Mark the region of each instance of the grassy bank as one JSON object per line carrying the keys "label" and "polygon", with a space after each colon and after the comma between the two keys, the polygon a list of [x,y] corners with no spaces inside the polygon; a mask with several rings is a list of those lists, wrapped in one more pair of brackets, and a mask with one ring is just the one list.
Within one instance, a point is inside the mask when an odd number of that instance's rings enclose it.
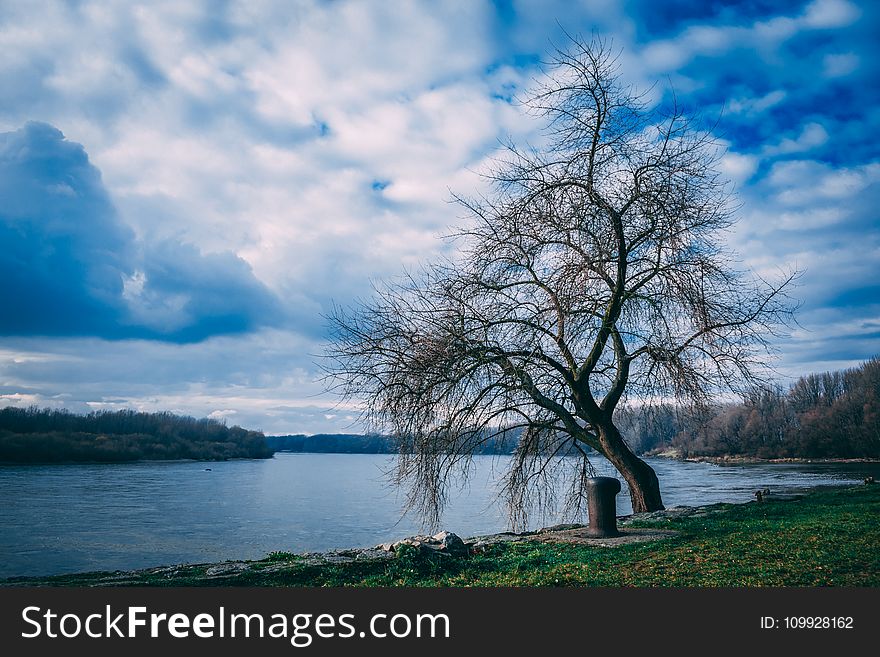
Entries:
{"label": "grassy bank", "polygon": [[678,534],[662,541],[622,545],[612,548],[571,544],[524,542],[495,545],[463,558],[440,555],[420,556],[414,549],[387,560],[314,565],[299,555],[275,553],[264,560],[229,566],[199,565],[123,573],[96,573],[36,579],[5,580],[4,584],[75,586],[109,585],[174,586],[643,586],[880,586],[880,485],[866,486],[817,491],[797,500],[778,500],[740,505],[717,505],[709,515],[633,524],[676,530]]}

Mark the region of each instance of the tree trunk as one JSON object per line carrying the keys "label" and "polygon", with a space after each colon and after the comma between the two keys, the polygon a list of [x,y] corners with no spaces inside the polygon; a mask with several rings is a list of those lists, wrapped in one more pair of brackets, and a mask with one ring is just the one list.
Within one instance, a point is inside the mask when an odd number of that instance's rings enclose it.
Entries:
{"label": "tree trunk", "polygon": [[600,444],[604,456],[612,463],[628,484],[634,513],[661,510],[665,508],[662,502],[658,478],[652,468],[628,448],[619,432],[610,422],[608,426],[601,427],[599,432]]}

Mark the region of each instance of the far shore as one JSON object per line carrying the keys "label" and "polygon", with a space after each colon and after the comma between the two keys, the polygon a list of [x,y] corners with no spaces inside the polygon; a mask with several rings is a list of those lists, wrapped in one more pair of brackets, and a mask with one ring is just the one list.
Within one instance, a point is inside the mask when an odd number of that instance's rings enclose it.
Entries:
{"label": "far shore", "polygon": [[646,453],[642,456],[665,458],[687,462],[699,462],[723,465],[776,463],[803,464],[828,463],[879,463],[880,459],[872,458],[801,458],[797,457],[775,458],[763,458],[747,455],[733,455],[711,456],[705,455],[683,456],[680,451],[674,448],[670,448],[659,451]]}

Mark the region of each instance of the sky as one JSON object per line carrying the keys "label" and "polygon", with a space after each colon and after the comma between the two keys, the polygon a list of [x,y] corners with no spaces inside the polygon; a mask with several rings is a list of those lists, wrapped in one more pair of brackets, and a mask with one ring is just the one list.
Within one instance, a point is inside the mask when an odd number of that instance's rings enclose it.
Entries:
{"label": "sky", "polygon": [[83,411],[126,408],[213,417],[271,434],[359,431],[355,408],[343,406],[322,385],[318,365],[327,335],[325,312],[370,296],[371,286],[451,252],[452,245],[439,237],[464,219],[451,194],[474,195],[487,188],[481,176],[504,141],[526,144],[540,138],[540,125],[515,102],[540,78],[543,63],[568,34],[609,36],[620,51],[620,76],[658,102],[674,93],[680,105],[713,119],[715,137],[727,148],[719,166],[736,188],[739,223],[727,239],[745,266],[768,276],[788,267],[804,272],[793,294],[801,303],[796,326],[776,340],[780,383],[806,373],[853,366],[880,352],[880,3],[864,0],[587,0],[580,2],[533,0],[386,2],[285,0],[112,2],[0,0],[0,405],[39,406]]}

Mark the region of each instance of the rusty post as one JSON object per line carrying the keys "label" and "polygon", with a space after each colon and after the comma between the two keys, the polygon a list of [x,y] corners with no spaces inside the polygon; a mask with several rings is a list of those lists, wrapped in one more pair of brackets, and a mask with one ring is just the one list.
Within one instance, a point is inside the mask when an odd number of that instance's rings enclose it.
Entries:
{"label": "rusty post", "polygon": [[587,533],[589,537],[603,538],[620,536],[616,524],[616,496],[621,490],[621,483],[614,477],[594,477],[586,480],[588,501],[589,527]]}

